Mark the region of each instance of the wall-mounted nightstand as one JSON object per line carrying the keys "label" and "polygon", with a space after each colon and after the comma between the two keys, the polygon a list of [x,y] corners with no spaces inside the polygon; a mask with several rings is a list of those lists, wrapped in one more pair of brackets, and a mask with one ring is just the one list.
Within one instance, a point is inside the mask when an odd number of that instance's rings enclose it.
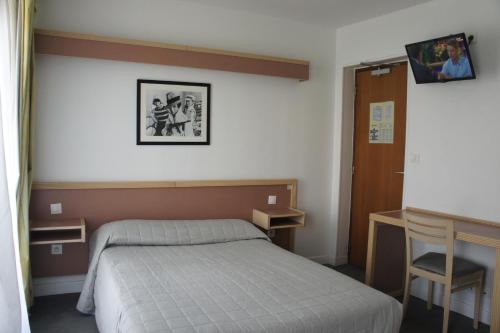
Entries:
{"label": "wall-mounted nightstand", "polygon": [[273,243],[287,250],[293,251],[294,248],[295,228],[304,226],[305,222],[305,212],[292,208],[288,208],[284,209],[265,210],[253,209],[253,215],[252,222],[259,227],[267,232]]}
{"label": "wall-mounted nightstand", "polygon": [[84,217],[79,219],[51,220],[32,220],[30,227],[30,245],[54,244],[69,243],[85,243],[86,239],[85,232],[85,221]]}

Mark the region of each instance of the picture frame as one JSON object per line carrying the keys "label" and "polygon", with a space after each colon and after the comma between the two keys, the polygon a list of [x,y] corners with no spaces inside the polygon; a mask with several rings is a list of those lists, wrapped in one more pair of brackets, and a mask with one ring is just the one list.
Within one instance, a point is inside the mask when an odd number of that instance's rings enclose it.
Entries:
{"label": "picture frame", "polygon": [[210,115],[211,83],[202,83],[137,79],[137,145],[210,145]]}

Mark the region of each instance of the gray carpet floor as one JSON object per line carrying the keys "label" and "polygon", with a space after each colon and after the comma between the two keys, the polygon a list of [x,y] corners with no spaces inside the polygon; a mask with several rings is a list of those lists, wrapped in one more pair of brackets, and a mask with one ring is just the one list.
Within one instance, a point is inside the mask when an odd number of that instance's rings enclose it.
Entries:
{"label": "gray carpet floor", "polygon": [[[75,307],[79,294],[67,294],[61,295],[39,297],[35,298],[35,303],[31,310],[30,317],[31,329],[33,333],[97,333],[98,331],[93,316],[85,316],[76,311]],[[440,333],[441,329],[443,312],[442,308],[435,306],[431,311],[427,311],[425,302],[416,298],[412,298],[410,302],[407,316],[401,327],[400,333]],[[472,325],[472,319],[468,318],[457,313],[452,312],[450,316],[450,322],[449,333],[468,333],[472,332],[485,333],[489,332],[489,326],[481,324],[478,331],[473,330]],[[363,271],[353,266],[347,265],[332,267],[332,268],[362,282],[363,278]]]}
{"label": "gray carpet floor", "polygon": [[[443,316],[443,308],[434,305],[432,310],[428,311],[426,307],[426,302],[414,297],[411,297],[406,317],[402,324],[400,333],[441,333]],[[488,325],[480,323],[478,330],[473,330],[473,320],[460,314],[450,311],[449,333],[469,333],[473,332],[480,333],[486,333],[490,331]],[[364,270],[351,265],[332,266],[325,265],[361,282],[364,282]],[[398,300],[402,303],[402,298]]]}

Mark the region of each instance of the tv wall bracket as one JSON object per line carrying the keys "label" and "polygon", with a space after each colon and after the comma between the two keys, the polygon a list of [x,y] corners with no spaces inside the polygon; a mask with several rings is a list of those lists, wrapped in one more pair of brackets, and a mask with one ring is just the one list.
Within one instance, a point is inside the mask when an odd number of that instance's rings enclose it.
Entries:
{"label": "tv wall bracket", "polygon": [[[467,37],[467,41],[470,46],[473,42],[474,40],[474,35],[468,35]],[[452,36],[454,35],[450,35],[448,36]]]}
{"label": "tv wall bracket", "polygon": [[474,39],[474,35],[469,35],[467,36],[468,44],[471,45],[473,43]]}

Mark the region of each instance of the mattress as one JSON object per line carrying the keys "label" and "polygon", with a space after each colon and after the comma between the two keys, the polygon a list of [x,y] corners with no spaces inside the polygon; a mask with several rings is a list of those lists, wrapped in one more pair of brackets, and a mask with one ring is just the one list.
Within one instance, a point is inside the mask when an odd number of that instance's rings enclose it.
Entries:
{"label": "mattress", "polygon": [[[263,233],[247,222],[239,220],[214,220],[202,228],[211,228],[211,232],[201,232],[200,226],[207,222],[192,223],[197,232],[178,232],[185,227],[186,222],[166,223],[171,239],[167,242],[159,241],[161,232],[143,231],[139,238],[147,241],[138,241],[130,230],[113,240],[113,236],[106,232],[100,241],[94,242],[93,259],[87,280],[78,307],[81,312],[95,313],[97,325],[101,333],[121,332],[298,332],[383,333],[398,332],[401,321],[401,304],[394,299],[335,271],[284,250],[272,244]],[[216,235],[222,231],[220,224],[227,230],[234,230],[223,235]],[[178,241],[190,233],[187,241]]]}

